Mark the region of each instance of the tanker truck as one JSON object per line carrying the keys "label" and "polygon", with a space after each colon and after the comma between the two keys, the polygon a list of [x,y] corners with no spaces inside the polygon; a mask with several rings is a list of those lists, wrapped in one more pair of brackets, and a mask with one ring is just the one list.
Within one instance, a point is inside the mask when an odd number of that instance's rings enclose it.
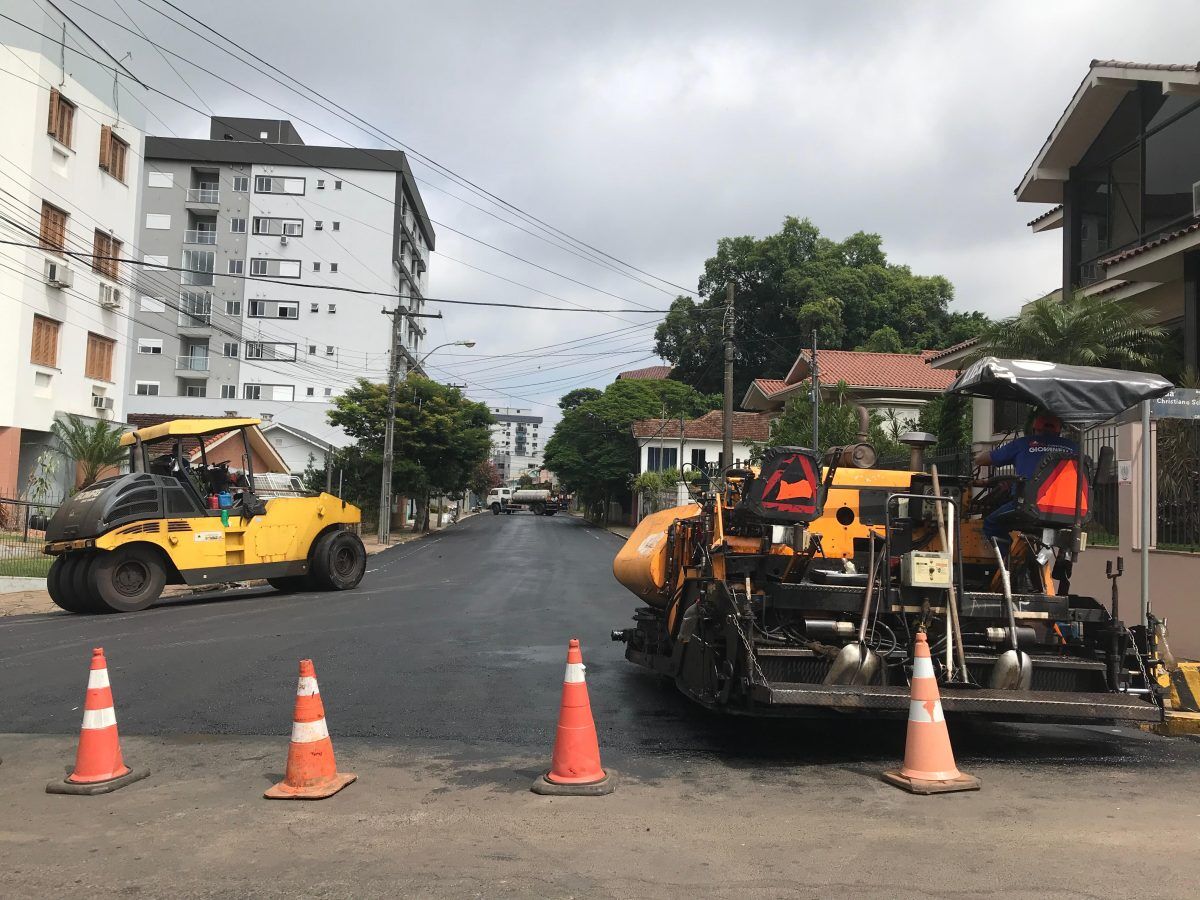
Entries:
{"label": "tanker truck", "polygon": [[547,489],[516,489],[500,487],[492,490],[487,499],[487,504],[494,515],[506,514],[510,515],[515,511],[526,509],[536,515],[552,516],[562,508],[557,496]]}

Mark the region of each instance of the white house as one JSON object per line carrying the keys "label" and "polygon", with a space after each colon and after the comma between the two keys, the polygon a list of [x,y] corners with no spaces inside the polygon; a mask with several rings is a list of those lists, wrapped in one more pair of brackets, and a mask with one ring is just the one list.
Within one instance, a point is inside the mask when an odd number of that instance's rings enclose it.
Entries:
{"label": "white house", "polygon": [[[703,469],[717,464],[722,450],[723,420],[722,411],[712,411],[699,418],[689,420],[652,418],[633,422],[632,433],[639,446],[639,472],[658,471],[680,467],[681,457],[685,470]],[[750,412],[735,412],[733,427],[733,462],[744,462],[750,458],[749,442],[764,443],[770,438],[770,416],[764,413]]]}
{"label": "white house", "polygon": [[[0,497],[19,497],[50,443],[49,431],[55,418],[68,414],[122,421],[131,270],[127,262],[137,238],[136,217],[142,166],[142,86],[118,59],[122,50],[106,51],[48,5],[16,0],[4,10],[24,25],[0,19],[0,88],[6,120],[0,138],[0,237],[32,246],[0,245],[0,417]],[[59,465],[60,490],[72,487],[74,473]]]}

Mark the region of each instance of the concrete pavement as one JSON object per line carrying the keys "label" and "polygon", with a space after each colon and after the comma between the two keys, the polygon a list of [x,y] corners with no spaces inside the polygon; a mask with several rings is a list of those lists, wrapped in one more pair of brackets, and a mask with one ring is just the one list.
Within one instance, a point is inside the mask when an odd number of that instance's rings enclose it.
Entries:
{"label": "concrete pavement", "polygon": [[[612,579],[609,565],[620,540],[577,519],[486,515],[373,558],[362,587],[346,594],[287,596],[252,590],[179,601],[143,613],[102,617],[14,616],[0,621],[0,682],[3,710],[0,779],[7,814],[0,827],[5,896],[554,896],[1089,896],[1190,897],[1200,834],[1200,743],[1115,728],[991,725],[953,728],[960,765],[985,781],[982,794],[916,799],[881,784],[876,775],[902,755],[904,725],[841,719],[788,722],[720,718],[693,707],[655,678],[625,662],[607,632],[627,622],[636,604]],[[605,764],[619,774],[618,793],[606,798],[542,798],[528,792],[529,781],[548,765],[567,638],[581,637]],[[72,761],[91,645],[105,645],[127,759],[153,770],[151,778],[104,798],[49,797],[42,788]],[[269,803],[259,796],[284,764],[298,658],[313,656],[341,769],[358,772],[361,781],[321,804]]]}

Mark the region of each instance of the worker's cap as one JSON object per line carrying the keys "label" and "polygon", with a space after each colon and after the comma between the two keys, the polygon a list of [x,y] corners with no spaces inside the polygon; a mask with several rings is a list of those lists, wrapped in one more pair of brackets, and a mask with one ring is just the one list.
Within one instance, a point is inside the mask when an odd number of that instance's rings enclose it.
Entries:
{"label": "worker's cap", "polygon": [[1043,410],[1038,412],[1033,421],[1033,429],[1035,433],[1051,433],[1057,435],[1061,434],[1063,425],[1061,418],[1055,414],[1047,410]]}

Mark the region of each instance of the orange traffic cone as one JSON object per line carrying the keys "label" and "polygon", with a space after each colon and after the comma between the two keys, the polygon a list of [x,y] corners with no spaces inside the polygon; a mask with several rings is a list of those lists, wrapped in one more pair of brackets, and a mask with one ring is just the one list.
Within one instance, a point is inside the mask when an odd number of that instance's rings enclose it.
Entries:
{"label": "orange traffic cone", "polygon": [[982,782],[976,777],[964,774],[957,769],[945,721],[925,631],[917,631],[904,762],[901,770],[884,772],[882,776],[885,781],[912,793],[923,794],[979,790]]}
{"label": "orange traffic cone", "polygon": [[597,735],[590,707],[579,640],[572,638],[569,644],[559,718],[550,771],[536,780],[531,788],[535,793],[550,795],[581,795],[596,796],[611,793],[615,786],[612,779],[601,766]]}
{"label": "orange traffic cone", "polygon": [[337,772],[333,750],[327,727],[312,660],[305,659],[300,662],[292,732],[284,780],[265,792],[264,797],[270,799],[299,799],[312,800],[328,798],[358,779],[356,774]]}
{"label": "orange traffic cone", "polygon": [[53,781],[46,786],[47,793],[91,795],[110,792],[150,775],[147,769],[133,770],[124,764],[120,747],[113,700],[103,648],[94,648],[92,657],[84,708],[84,713],[74,770],[64,781]]}

